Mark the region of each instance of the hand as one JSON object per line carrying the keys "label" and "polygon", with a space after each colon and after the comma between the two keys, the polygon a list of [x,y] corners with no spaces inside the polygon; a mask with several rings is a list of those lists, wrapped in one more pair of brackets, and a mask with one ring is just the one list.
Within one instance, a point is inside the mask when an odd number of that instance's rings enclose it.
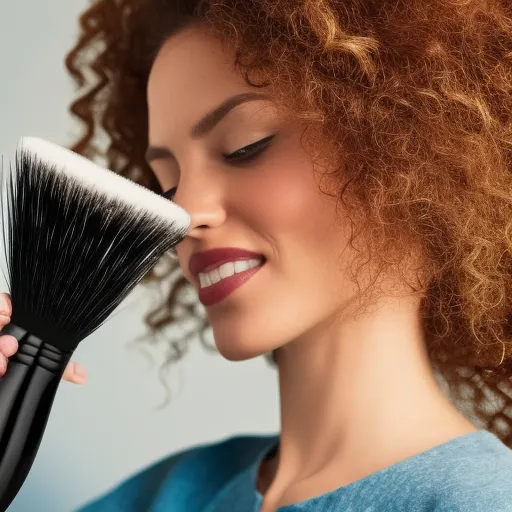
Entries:
{"label": "hand", "polygon": [[[2,377],[6,371],[9,357],[15,354],[18,348],[18,343],[15,337],[8,335],[0,335],[0,377]],[[77,384],[85,384],[87,376],[85,368],[71,360],[67,365],[62,378],[67,381]],[[6,325],[10,323],[10,319],[12,312],[12,306],[9,294],[0,293],[0,329],[3,329]]]}

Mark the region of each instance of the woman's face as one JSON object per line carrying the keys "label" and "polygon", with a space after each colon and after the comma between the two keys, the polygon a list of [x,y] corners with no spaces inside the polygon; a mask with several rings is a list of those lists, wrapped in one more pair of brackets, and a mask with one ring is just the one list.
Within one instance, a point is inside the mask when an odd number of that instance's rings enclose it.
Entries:
{"label": "woman's face", "polygon": [[[248,359],[271,351],[293,340],[314,335],[328,328],[353,293],[353,287],[344,277],[348,249],[344,231],[335,217],[335,202],[319,191],[311,160],[300,144],[304,126],[279,118],[270,100],[257,95],[266,92],[247,85],[233,68],[234,55],[223,52],[220,44],[205,31],[195,28],[181,32],[169,39],[159,52],[151,72],[148,88],[149,122],[149,142],[148,159],[165,191],[177,187],[173,200],[190,214],[192,222],[187,236],[177,249],[180,264],[184,274],[199,292],[205,306],[218,350],[229,360]],[[217,248],[237,248],[249,251],[264,258],[263,264],[244,271],[244,264],[226,264],[222,270],[199,277],[188,267],[194,254]],[[245,94],[253,95],[227,112],[213,127],[208,120],[192,133],[194,127],[204,116],[230,98]],[[239,259],[228,254],[212,266]],[[237,270],[241,271],[216,283],[213,282]]]}

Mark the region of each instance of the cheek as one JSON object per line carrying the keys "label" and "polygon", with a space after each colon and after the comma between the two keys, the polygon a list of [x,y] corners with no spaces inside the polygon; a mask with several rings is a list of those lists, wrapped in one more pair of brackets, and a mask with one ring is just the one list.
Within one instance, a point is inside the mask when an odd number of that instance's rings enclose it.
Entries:
{"label": "cheek", "polygon": [[311,164],[299,159],[291,159],[279,168],[272,166],[265,171],[265,179],[254,180],[250,187],[251,193],[245,195],[246,200],[240,204],[241,211],[245,212],[245,223],[271,242],[276,252],[272,267],[279,272],[272,278],[279,280],[278,276],[285,279],[288,287],[290,282],[301,289],[308,288],[320,303],[326,296],[330,301],[337,300],[340,288],[338,276],[345,271],[345,263],[347,244],[346,230],[336,218],[336,200],[322,193],[315,178]]}
{"label": "cheek", "polygon": [[273,165],[266,168],[264,176],[260,176],[250,184],[250,194],[243,194],[244,201],[240,208],[252,217],[252,221],[258,223],[258,228],[277,239],[281,236],[296,234],[305,237],[304,241],[320,232],[324,232],[334,221],[334,207],[326,196],[322,195],[314,179],[311,165],[307,162],[291,159],[281,162],[279,166]]}

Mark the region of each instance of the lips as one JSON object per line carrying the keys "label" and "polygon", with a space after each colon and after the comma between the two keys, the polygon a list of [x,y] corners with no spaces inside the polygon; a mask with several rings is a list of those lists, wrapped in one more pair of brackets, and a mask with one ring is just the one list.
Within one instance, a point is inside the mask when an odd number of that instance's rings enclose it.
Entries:
{"label": "lips", "polygon": [[196,279],[200,271],[201,272],[206,272],[225,263],[243,259],[257,258],[258,259],[263,258],[264,255],[242,249],[236,248],[219,248],[193,254],[189,262],[189,271]]}
{"label": "lips", "polygon": [[257,272],[261,269],[265,261],[263,255],[242,249],[234,248],[219,248],[211,250],[193,254],[189,263],[189,269],[191,274],[197,279],[199,272],[207,272],[225,263],[246,259],[262,259],[262,264],[244,271],[222,279],[216,283],[204,288],[200,288],[198,292],[201,303],[205,306],[211,306],[221,301],[246,282]]}

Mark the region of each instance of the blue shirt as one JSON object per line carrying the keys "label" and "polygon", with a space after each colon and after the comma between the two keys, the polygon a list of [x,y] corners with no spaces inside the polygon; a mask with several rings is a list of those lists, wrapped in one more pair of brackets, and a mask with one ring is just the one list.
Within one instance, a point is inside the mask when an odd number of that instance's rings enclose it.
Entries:
{"label": "blue shirt", "polygon": [[[483,429],[468,433],[392,465],[335,490],[292,505],[279,508],[280,512],[512,512],[512,451],[493,434]],[[279,435],[267,436],[237,436],[216,443],[197,446],[165,458],[136,474],[76,512],[258,512],[262,502],[262,496],[256,489],[256,479],[259,466],[266,454],[279,443]]]}

